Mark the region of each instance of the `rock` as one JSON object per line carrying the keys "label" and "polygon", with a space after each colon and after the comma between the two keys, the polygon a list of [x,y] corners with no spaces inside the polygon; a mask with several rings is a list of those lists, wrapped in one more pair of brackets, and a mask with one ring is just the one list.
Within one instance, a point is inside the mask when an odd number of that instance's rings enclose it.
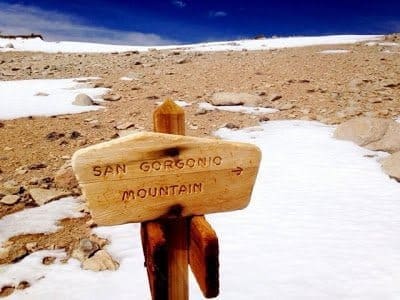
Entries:
{"label": "rock", "polygon": [[19,283],[16,288],[19,290],[22,290],[27,288],[30,287],[30,283],[27,281],[24,280],[20,282]]}
{"label": "rock", "polygon": [[34,95],[35,96],[49,96],[49,94],[44,92],[39,92]]}
{"label": "rock", "polygon": [[65,135],[64,133],[58,133],[53,131],[46,135],[46,139],[52,141],[58,140],[59,139],[66,136]]}
{"label": "rock", "polygon": [[92,98],[85,94],[81,93],[76,96],[74,101],[72,103],[73,105],[84,106],[90,106],[94,104],[94,102]]}
{"label": "rock", "polygon": [[392,120],[389,120],[389,124],[385,133],[380,140],[370,143],[365,147],[369,149],[371,150],[384,151],[391,153],[395,153],[394,152],[400,151],[400,123],[397,122]]}
{"label": "rock", "polygon": [[45,204],[53,200],[55,200],[71,195],[71,192],[66,191],[62,190],[54,189],[33,188],[29,190],[29,193],[35,202],[40,206]]}
{"label": "rock", "polygon": [[43,163],[35,163],[30,165],[29,166],[28,164],[27,169],[32,170],[37,170],[42,169],[47,167],[47,165]]}
{"label": "rock", "polygon": [[278,100],[282,98],[282,95],[278,94],[272,94],[268,97],[268,101],[274,101]]}
{"label": "rock", "polygon": [[51,256],[47,256],[42,259],[42,264],[47,265],[53,264],[55,262],[56,258],[56,257]]}
{"label": "rock", "polygon": [[384,135],[389,125],[390,120],[377,118],[363,117],[357,117],[343,123],[338,126],[334,133],[334,137],[338,139],[352,141],[356,143],[357,145],[364,146],[376,141],[380,140]]}
{"label": "rock", "polygon": [[285,103],[287,104],[280,105],[278,108],[278,109],[283,111],[285,110],[289,110],[294,108],[296,106],[290,103]]}
{"label": "rock", "polygon": [[233,123],[227,123],[223,126],[226,128],[231,129],[238,129],[241,128],[237,125]]}
{"label": "rock", "polygon": [[107,95],[103,97],[103,100],[108,101],[117,101],[121,99],[122,97],[119,95]]}
{"label": "rock", "polygon": [[78,182],[74,174],[70,160],[69,160],[64,163],[64,164],[56,173],[54,178],[54,182],[56,186],[56,187],[67,190],[71,190],[77,187],[78,187]]}
{"label": "rock", "polygon": [[400,151],[389,156],[382,160],[382,168],[383,170],[386,174],[400,182]]}
{"label": "rock", "polygon": [[130,121],[126,122],[120,123],[115,126],[116,129],[121,130],[125,130],[129,128],[133,127],[136,125],[132,122],[128,122]]}
{"label": "rock", "polygon": [[176,63],[179,64],[184,64],[190,62],[190,59],[188,58],[183,58],[176,60]]}
{"label": "rock", "polygon": [[14,45],[11,43],[7,43],[5,46],[5,48],[11,48],[9,49],[14,48]]}
{"label": "rock", "polygon": [[91,257],[85,260],[82,264],[82,268],[86,270],[90,270],[98,272],[99,271],[110,270],[114,271],[118,269],[119,265],[118,262],[114,261],[110,255],[104,250],[99,250]]}
{"label": "rock", "polygon": [[73,131],[72,133],[71,131],[70,138],[72,139],[76,139],[80,137],[81,137],[81,133],[77,131]]}
{"label": "rock", "polygon": [[9,181],[4,182],[1,190],[6,194],[16,194],[20,192],[21,188],[14,180],[9,180]]}
{"label": "rock", "polygon": [[270,120],[270,119],[267,115],[263,115],[259,117],[259,122],[266,122]]}
{"label": "rock", "polygon": [[258,106],[262,103],[262,98],[259,96],[246,93],[240,93],[222,92],[218,92],[213,94],[211,98],[208,102],[216,106],[240,105],[250,106],[255,107],[253,106]]}
{"label": "rock", "polygon": [[83,262],[87,259],[95,252],[99,249],[99,245],[86,238],[84,238],[80,240],[77,248],[73,250],[71,255],[72,257],[77,259],[82,262]]}
{"label": "rock", "polygon": [[195,116],[199,115],[203,115],[207,113],[208,111],[207,110],[203,108],[200,108],[195,112]]}
{"label": "rock", "polygon": [[36,242],[30,242],[26,244],[25,243],[25,248],[30,252],[32,252],[36,250],[37,249],[38,243]]}
{"label": "rock", "polygon": [[20,198],[20,196],[18,195],[7,195],[3,197],[0,201],[0,203],[8,205],[12,205],[18,202]]}

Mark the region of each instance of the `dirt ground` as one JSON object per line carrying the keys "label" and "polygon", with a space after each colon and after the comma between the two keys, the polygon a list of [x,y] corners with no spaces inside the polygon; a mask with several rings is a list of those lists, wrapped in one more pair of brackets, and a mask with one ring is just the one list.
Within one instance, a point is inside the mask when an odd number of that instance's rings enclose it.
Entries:
{"label": "dirt ground", "polygon": [[[46,182],[51,188],[55,172],[80,148],[118,137],[117,124],[127,121],[133,122],[138,130],[152,131],[152,113],[158,102],[168,98],[175,100],[184,100],[192,105],[186,107],[186,134],[193,136],[209,136],[218,128],[230,122],[238,127],[255,126],[261,121],[289,119],[315,120],[328,124],[338,124],[355,116],[373,116],[393,119],[400,115],[400,46],[379,45],[367,46],[365,42],[349,45],[321,46],[262,51],[214,52],[152,51],[141,53],[131,52],[107,54],[56,54],[21,52],[0,52],[0,80],[68,78],[87,76],[101,77],[88,84],[112,88],[110,94],[121,96],[121,100],[103,103],[106,109],[87,113],[49,117],[32,117],[0,121],[0,187],[5,181],[14,180],[21,188],[22,199],[14,205],[0,204],[0,218],[19,210],[35,206],[25,191],[37,185],[37,181]],[[62,229],[54,234],[25,235],[11,238],[8,242],[11,246],[11,252],[0,260],[0,264],[15,262],[33,251],[44,249],[65,248],[68,253],[81,238],[90,236],[90,215],[81,218],[61,220]],[[207,101],[214,93],[219,91],[251,93],[262,97],[264,107],[279,108],[279,112],[266,115],[259,115],[218,111],[203,112],[198,109],[198,103]],[[19,167],[40,163],[45,167],[30,170],[25,173],[17,171]],[[349,53],[324,54],[319,51],[345,48]],[[119,78],[127,75],[135,77],[133,81],[123,81]],[[26,243],[37,242],[35,249],[27,250]],[[385,38],[400,44],[399,35]],[[281,96],[277,101],[275,95]]]}

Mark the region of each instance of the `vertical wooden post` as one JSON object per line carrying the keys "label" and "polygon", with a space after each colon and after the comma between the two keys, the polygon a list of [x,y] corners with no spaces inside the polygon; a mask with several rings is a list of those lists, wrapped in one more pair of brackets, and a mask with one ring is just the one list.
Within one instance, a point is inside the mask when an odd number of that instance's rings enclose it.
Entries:
{"label": "vertical wooden post", "polygon": [[[203,216],[195,216],[191,218],[178,217],[173,219],[149,221],[141,224],[141,233],[143,248],[151,292],[153,300],[188,300],[188,267],[189,263],[203,294],[207,298],[216,297],[219,292],[219,280],[218,239],[215,232]],[[183,109],[170,100],[166,100],[163,104],[156,109],[153,115],[154,132],[185,135],[185,119]]]}

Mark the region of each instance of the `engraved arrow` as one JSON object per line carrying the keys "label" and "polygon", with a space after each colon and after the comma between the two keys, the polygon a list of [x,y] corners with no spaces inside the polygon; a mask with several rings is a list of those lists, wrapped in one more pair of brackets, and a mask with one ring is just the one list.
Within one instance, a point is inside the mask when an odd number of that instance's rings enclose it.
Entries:
{"label": "engraved arrow", "polygon": [[241,174],[243,170],[241,167],[237,167],[237,168],[232,170],[232,172],[236,173],[237,176],[241,175]]}

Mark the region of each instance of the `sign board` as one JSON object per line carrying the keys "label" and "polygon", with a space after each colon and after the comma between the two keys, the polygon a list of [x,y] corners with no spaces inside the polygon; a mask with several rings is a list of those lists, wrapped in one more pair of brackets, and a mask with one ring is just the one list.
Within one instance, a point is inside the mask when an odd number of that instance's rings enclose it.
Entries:
{"label": "sign board", "polygon": [[72,159],[73,168],[90,208],[93,219],[98,225],[113,225],[134,222],[142,222],[162,218],[181,217],[242,209],[248,205],[261,158],[261,151],[255,146],[250,144],[159,133],[138,133],[79,150],[74,155]]}

